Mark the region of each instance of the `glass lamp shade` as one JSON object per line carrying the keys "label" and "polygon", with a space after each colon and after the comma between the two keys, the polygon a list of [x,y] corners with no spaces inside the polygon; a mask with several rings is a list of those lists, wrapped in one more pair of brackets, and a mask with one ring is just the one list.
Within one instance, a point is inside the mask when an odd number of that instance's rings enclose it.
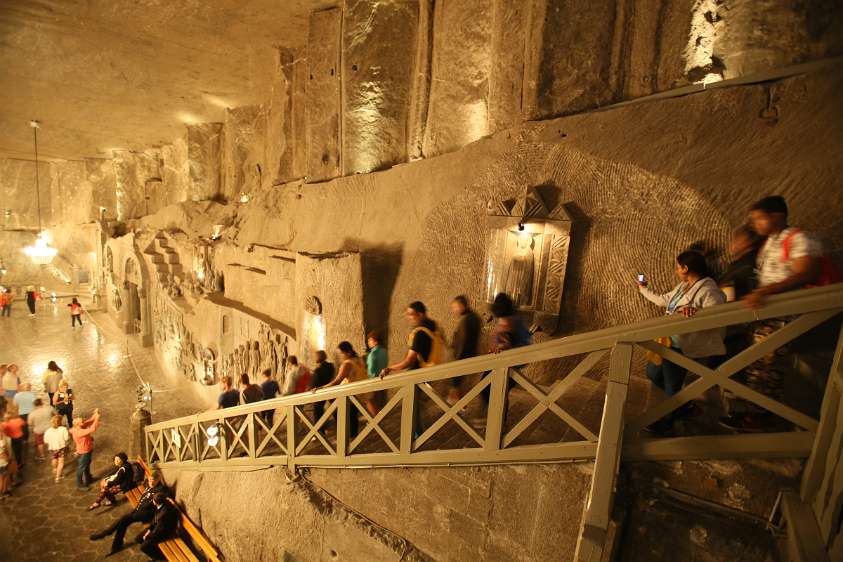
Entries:
{"label": "glass lamp shade", "polygon": [[51,247],[43,237],[40,234],[36,239],[33,245],[25,247],[23,251],[34,263],[42,265],[51,263],[57,252],[56,248]]}

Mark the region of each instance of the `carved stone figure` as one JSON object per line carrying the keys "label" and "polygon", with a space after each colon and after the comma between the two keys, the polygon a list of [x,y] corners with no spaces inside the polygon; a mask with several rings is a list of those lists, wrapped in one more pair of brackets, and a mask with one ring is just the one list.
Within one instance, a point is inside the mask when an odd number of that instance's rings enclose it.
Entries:
{"label": "carved stone figure", "polygon": [[261,365],[261,353],[258,340],[251,343],[251,347],[249,351],[249,366],[248,373],[253,384],[257,379]]}
{"label": "carved stone figure", "polygon": [[533,239],[531,235],[518,234],[515,251],[508,266],[504,290],[513,300],[517,307],[530,304],[532,300],[532,291],[534,272]]}

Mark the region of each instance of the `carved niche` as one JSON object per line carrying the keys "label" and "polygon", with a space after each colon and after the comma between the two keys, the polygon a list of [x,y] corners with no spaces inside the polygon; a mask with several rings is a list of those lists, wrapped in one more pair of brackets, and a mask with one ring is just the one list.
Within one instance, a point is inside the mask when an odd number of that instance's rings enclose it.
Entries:
{"label": "carved niche", "polygon": [[532,317],[532,323],[547,333],[552,333],[556,330],[560,311],[570,242],[571,220],[561,203],[550,211],[537,189],[529,186],[518,198],[489,203],[487,210],[487,238],[484,297],[490,304],[499,293],[506,293],[512,298],[520,312]]}

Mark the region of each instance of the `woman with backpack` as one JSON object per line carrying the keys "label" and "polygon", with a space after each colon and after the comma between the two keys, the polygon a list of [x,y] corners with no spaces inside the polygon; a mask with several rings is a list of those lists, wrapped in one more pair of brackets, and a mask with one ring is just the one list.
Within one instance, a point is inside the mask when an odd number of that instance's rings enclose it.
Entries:
{"label": "woman with backpack", "polygon": [[[660,295],[650,289],[646,280],[638,280],[639,292],[643,297],[666,310],[666,315],[681,314],[688,317],[693,316],[699,309],[726,303],[726,296],[715,280],[710,277],[707,263],[703,254],[694,250],[689,250],[679,254],[675,261],[675,272],[680,282],[670,291]],[[712,329],[665,338],[664,344],[674,351],[703,363],[725,354],[724,329]],[[679,392],[682,388],[687,370],[655,354],[651,354],[646,369],[646,374],[653,384],[662,390],[668,398]],[[648,427],[648,431],[665,432],[672,429],[676,415],[671,413]]]}
{"label": "woman with backpack", "polygon": [[109,506],[113,505],[116,501],[116,494],[120,493],[124,493],[135,487],[135,476],[131,465],[128,461],[126,453],[121,451],[116,454],[114,458],[114,465],[118,468],[113,474],[101,480],[99,487],[99,492],[96,501],[89,506],[87,510],[92,510],[102,505]]}
{"label": "woman with backpack", "polygon": [[[338,369],[337,374],[333,380],[323,386],[313,389],[313,393],[320,389],[353,382],[368,380],[367,368],[365,362],[357,353],[350,342],[344,341],[338,345],[337,350],[342,360]],[[363,401],[363,405],[372,416],[377,414],[377,408],[373,401],[373,392],[356,396]],[[349,407],[349,433],[352,437],[358,434],[358,416],[355,408]]]}

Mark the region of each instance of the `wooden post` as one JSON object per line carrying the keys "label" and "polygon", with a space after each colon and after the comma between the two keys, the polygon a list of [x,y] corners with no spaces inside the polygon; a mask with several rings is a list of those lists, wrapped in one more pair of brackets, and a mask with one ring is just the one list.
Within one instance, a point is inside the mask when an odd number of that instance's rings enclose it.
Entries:
{"label": "wooden post", "polygon": [[491,376],[489,403],[487,410],[487,422],[485,434],[485,439],[484,450],[489,451],[496,451],[500,449],[501,443],[501,438],[505,416],[505,409],[507,405],[506,397],[508,378],[509,374],[506,368],[493,370],[488,376]]}
{"label": "wooden post", "polygon": [[609,379],[604,406],[590,493],[585,507],[574,559],[578,562],[600,562],[608,530],[613,505],[615,482],[620,460],[620,455],[623,438],[624,411],[628,388],[632,350],[632,344],[618,343],[613,349],[610,361]]}
{"label": "wooden post", "polygon": [[294,474],[296,469],[296,464],[295,460],[296,456],[295,421],[295,406],[291,405],[286,406],[287,428],[287,463],[288,469],[291,474]]}
{"label": "wooden post", "polygon": [[400,450],[403,457],[411,454],[413,449],[414,413],[416,405],[415,402],[415,384],[409,384],[400,390],[403,394],[402,402]]}
{"label": "wooden post", "polygon": [[339,460],[345,459],[348,448],[349,430],[349,410],[355,414],[353,405],[349,405],[348,396],[344,395],[337,398],[338,402],[337,411],[336,457]]}

